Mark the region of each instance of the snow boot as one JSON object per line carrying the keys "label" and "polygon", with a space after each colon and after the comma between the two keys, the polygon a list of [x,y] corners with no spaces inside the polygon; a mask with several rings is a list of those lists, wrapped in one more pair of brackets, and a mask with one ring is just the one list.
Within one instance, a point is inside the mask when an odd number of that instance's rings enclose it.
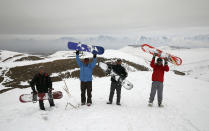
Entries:
{"label": "snow boot", "polygon": [[87,106],[91,106],[91,103],[87,103]]}
{"label": "snow boot", "polygon": [[151,103],[150,101],[148,104],[149,107],[152,107],[153,105],[152,101]]}
{"label": "snow boot", "polygon": [[50,107],[54,107],[56,105],[54,104],[50,104]]}
{"label": "snow boot", "polygon": [[45,110],[45,108],[40,108],[40,110]]}
{"label": "snow boot", "polygon": [[107,102],[107,104],[112,104],[112,102]]}
{"label": "snow boot", "polygon": [[120,102],[115,103],[120,106],[121,105]]}
{"label": "snow boot", "polygon": [[49,99],[48,102],[49,100],[50,107],[56,106],[55,105],[53,99]]}
{"label": "snow boot", "polygon": [[158,107],[163,107],[165,106],[160,103],[158,103]]}
{"label": "snow boot", "polygon": [[39,106],[41,110],[45,110],[45,109],[44,105],[43,100],[39,100]]}

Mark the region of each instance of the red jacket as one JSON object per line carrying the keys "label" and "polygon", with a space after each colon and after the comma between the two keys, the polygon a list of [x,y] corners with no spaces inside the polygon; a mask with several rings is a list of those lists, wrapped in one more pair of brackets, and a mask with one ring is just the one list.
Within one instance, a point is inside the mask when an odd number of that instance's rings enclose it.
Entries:
{"label": "red jacket", "polygon": [[156,81],[163,82],[164,80],[164,71],[168,72],[169,70],[169,69],[168,65],[163,66],[165,65],[160,65],[160,66],[156,64],[155,63],[155,59],[152,59],[151,63],[150,64],[151,67],[153,68],[152,81]]}

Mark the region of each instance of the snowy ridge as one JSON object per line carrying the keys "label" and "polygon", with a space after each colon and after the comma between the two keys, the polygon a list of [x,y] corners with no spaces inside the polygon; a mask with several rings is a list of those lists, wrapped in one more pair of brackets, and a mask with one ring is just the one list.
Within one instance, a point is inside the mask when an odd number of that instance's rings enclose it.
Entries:
{"label": "snowy ridge", "polygon": [[0,61],[3,62],[9,60],[9,59],[15,57],[13,56],[24,55],[21,53],[15,52],[3,50],[0,50]]}

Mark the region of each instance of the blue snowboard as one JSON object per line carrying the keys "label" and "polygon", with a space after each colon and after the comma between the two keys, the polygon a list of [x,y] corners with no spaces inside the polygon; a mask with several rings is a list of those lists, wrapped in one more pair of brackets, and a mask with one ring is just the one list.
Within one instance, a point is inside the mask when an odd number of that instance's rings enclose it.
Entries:
{"label": "blue snowboard", "polygon": [[90,52],[93,54],[99,54],[100,55],[104,53],[104,48],[99,46],[95,46],[89,45],[78,43],[72,42],[68,42],[68,48],[71,50],[77,50],[81,51]]}

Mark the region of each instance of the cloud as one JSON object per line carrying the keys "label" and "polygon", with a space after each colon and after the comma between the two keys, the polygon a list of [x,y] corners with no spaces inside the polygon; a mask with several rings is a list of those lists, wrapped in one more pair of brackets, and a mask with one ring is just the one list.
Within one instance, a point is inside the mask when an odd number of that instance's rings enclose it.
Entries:
{"label": "cloud", "polygon": [[70,34],[111,32],[118,31],[124,31],[137,28],[135,27],[162,27],[166,28],[175,27],[204,26],[209,26],[209,7],[208,9],[209,1],[207,0],[145,0],[59,0],[32,0],[9,0],[5,1],[0,1],[0,6],[1,10],[0,15],[0,34]]}

